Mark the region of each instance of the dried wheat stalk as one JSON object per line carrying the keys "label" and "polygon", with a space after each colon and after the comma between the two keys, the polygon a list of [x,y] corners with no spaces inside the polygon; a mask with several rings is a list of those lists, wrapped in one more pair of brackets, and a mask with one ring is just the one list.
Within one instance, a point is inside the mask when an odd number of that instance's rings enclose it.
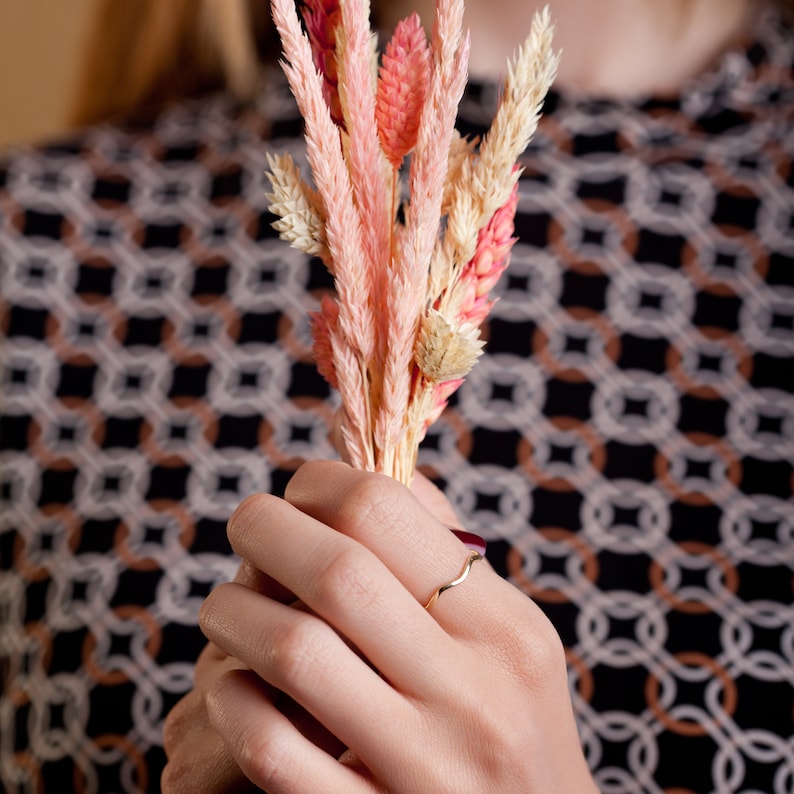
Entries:
{"label": "dried wheat stalk", "polygon": [[463,0],[437,0],[434,24],[429,42],[417,14],[400,21],[379,60],[366,0],[305,0],[297,10],[294,0],[272,0],[273,17],[283,44],[283,68],[306,123],[307,153],[314,185],[303,180],[289,155],[270,156],[271,206],[280,236],[299,250],[322,259],[335,279],[336,298],[326,297],[311,318],[317,369],[341,395],[344,412],[343,435],[354,466],[384,473],[408,484],[413,476],[419,443],[483,352],[479,329],[494,304],[488,295],[507,266],[512,245],[519,170],[515,163],[535,131],[543,99],[555,75],[558,58],[551,48],[552,30],[548,8],[535,15],[527,40],[509,60],[499,108],[482,142],[463,140],[454,127],[467,75],[469,40],[462,27]]}

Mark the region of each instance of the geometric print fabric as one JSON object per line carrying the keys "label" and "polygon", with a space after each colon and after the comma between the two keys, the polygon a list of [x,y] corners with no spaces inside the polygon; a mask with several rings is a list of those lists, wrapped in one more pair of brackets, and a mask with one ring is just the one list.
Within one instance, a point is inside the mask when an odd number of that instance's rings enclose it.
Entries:
{"label": "geometric print fabric", "polygon": [[[550,95],[538,133],[524,156],[514,252],[486,330],[487,350],[422,446],[420,468],[444,488],[468,528],[487,536],[491,563],[544,609],[563,637],[581,739],[601,792],[669,794],[794,791],[794,499],[794,34],[772,11],[758,18],[753,35],[677,97],[627,103]],[[233,576],[236,564],[225,537],[225,520],[245,494],[281,490],[302,460],[334,455],[327,436],[337,402],[312,364],[307,313],[332,286],[324,267],[277,240],[267,208],[264,152],[275,147],[301,153],[300,125],[288,92],[276,81],[253,107],[240,109],[222,95],[170,109],[148,130],[95,127],[60,145],[11,153],[0,166],[0,671],[0,778],[8,791],[157,791],[161,765],[163,716],[191,685],[192,663],[203,644],[195,616],[209,589]],[[461,127],[474,134],[493,117],[493,88],[471,85],[461,108]]]}

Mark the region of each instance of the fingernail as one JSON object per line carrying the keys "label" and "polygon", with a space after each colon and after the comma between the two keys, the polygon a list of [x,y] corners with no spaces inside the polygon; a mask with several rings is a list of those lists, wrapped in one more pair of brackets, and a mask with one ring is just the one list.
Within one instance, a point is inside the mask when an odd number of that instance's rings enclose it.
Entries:
{"label": "fingernail", "polygon": [[456,528],[450,527],[452,533],[466,545],[469,549],[477,551],[485,557],[487,544],[485,540],[480,536],[470,532]]}

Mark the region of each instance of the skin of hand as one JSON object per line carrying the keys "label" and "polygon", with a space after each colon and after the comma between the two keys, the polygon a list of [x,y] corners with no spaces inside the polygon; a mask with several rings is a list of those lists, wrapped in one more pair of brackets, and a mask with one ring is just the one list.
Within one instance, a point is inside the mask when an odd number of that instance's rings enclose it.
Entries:
{"label": "skin of hand", "polygon": [[[220,736],[210,724],[207,712],[207,695],[219,679],[232,670],[246,670],[245,665],[209,642],[198,658],[194,673],[194,688],[171,709],[164,723],[163,740],[168,761],[161,778],[161,791],[165,794],[194,794],[198,792],[228,792],[232,794],[260,791],[242,772]],[[244,560],[235,577],[235,583],[270,597],[283,598],[284,591]],[[275,703],[278,694],[273,690],[269,694]]]}
{"label": "skin of hand", "polygon": [[[194,794],[198,791],[237,794],[260,791],[243,773],[218,733],[209,722],[206,703],[209,690],[222,675],[232,670],[245,670],[247,666],[209,642],[198,658],[194,673],[194,687],[169,711],[164,726],[164,745],[168,760],[161,781],[163,794]],[[286,696],[274,689],[270,693],[274,703],[317,744],[336,757],[345,751],[344,746]],[[410,489],[420,503],[440,521],[449,526],[460,526],[459,518],[441,490],[417,471]],[[287,602],[295,598],[275,581],[253,567],[247,560],[243,560],[234,581],[274,599]],[[337,417],[333,434],[337,448],[345,454],[341,431],[341,418]],[[348,752],[345,763],[353,764],[352,756]]]}
{"label": "skin of hand", "polygon": [[475,563],[466,582],[443,593],[429,612],[423,607],[438,586],[460,574],[469,551],[447,528],[455,513],[431,483],[419,479],[414,493],[386,477],[354,470],[342,462],[306,463],[294,476],[283,500],[265,494],[248,498],[229,520],[229,540],[244,562],[235,582],[219,586],[207,599],[199,619],[210,643],[197,664],[195,689],[176,706],[166,722],[165,741],[169,762],[163,778],[163,792],[201,791],[336,792],[569,792],[583,794],[596,791],[581,750],[568,691],[564,653],[557,633],[534,603],[481,562]]}

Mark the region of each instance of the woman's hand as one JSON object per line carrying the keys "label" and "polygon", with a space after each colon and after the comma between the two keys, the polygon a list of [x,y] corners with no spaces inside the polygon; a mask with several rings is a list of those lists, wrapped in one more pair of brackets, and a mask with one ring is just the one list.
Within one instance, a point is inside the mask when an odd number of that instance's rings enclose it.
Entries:
{"label": "woman's hand", "polygon": [[[165,794],[194,794],[199,791],[209,794],[241,794],[260,790],[243,773],[219,734],[210,724],[206,706],[208,692],[218,679],[228,671],[247,669],[243,663],[225,653],[212,643],[208,643],[198,658],[194,673],[194,688],[171,709],[164,723],[164,745],[168,760],[161,781],[161,787]],[[315,744],[338,756],[346,749],[309,715],[282,693],[272,689],[273,701]],[[456,514],[443,493],[418,472],[411,486],[416,498],[442,522],[455,525],[459,523]],[[266,596],[284,602],[295,598],[276,582],[243,559],[234,581]]]}
{"label": "woman's hand", "polygon": [[[247,669],[243,663],[225,653],[212,643],[208,643],[198,658],[194,673],[194,688],[171,709],[164,723],[164,745],[168,760],[160,783],[164,794],[194,794],[199,791],[209,794],[243,794],[260,790],[243,773],[219,734],[210,723],[207,711],[207,693],[219,678],[228,671]],[[346,749],[309,715],[282,693],[272,689],[273,701],[315,744],[338,756]],[[459,524],[456,514],[443,493],[418,472],[412,484],[412,490],[417,499],[442,522],[452,525]],[[244,559],[233,581],[277,600],[290,602],[295,597]]]}
{"label": "woman's hand", "polygon": [[[207,598],[200,622],[212,645],[249,669],[220,669],[232,661],[215,662],[216,682],[205,687],[207,717],[236,763],[251,781],[270,792],[523,792],[595,792],[579,743],[568,693],[564,656],[559,638],[537,606],[481,563],[475,563],[465,583],[444,592],[428,612],[423,606],[439,586],[457,577],[470,552],[402,486],[381,476],[355,471],[342,463],[318,462],[304,465],[289,484],[285,501],[266,495],[248,498],[229,523],[230,542],[261,579],[254,587],[242,581],[220,586]],[[283,703],[273,693],[286,693]]]}
{"label": "woman's hand", "polygon": [[[206,706],[207,693],[225,673],[246,668],[242,663],[225,653],[212,643],[208,643],[198,658],[194,673],[194,688],[171,709],[164,723],[164,746],[168,759],[161,781],[161,790],[166,794],[196,794],[200,792],[227,792],[231,794],[243,794],[259,790],[242,772],[221,737],[210,724]],[[282,591],[244,560],[235,578],[236,583],[272,596]]]}

